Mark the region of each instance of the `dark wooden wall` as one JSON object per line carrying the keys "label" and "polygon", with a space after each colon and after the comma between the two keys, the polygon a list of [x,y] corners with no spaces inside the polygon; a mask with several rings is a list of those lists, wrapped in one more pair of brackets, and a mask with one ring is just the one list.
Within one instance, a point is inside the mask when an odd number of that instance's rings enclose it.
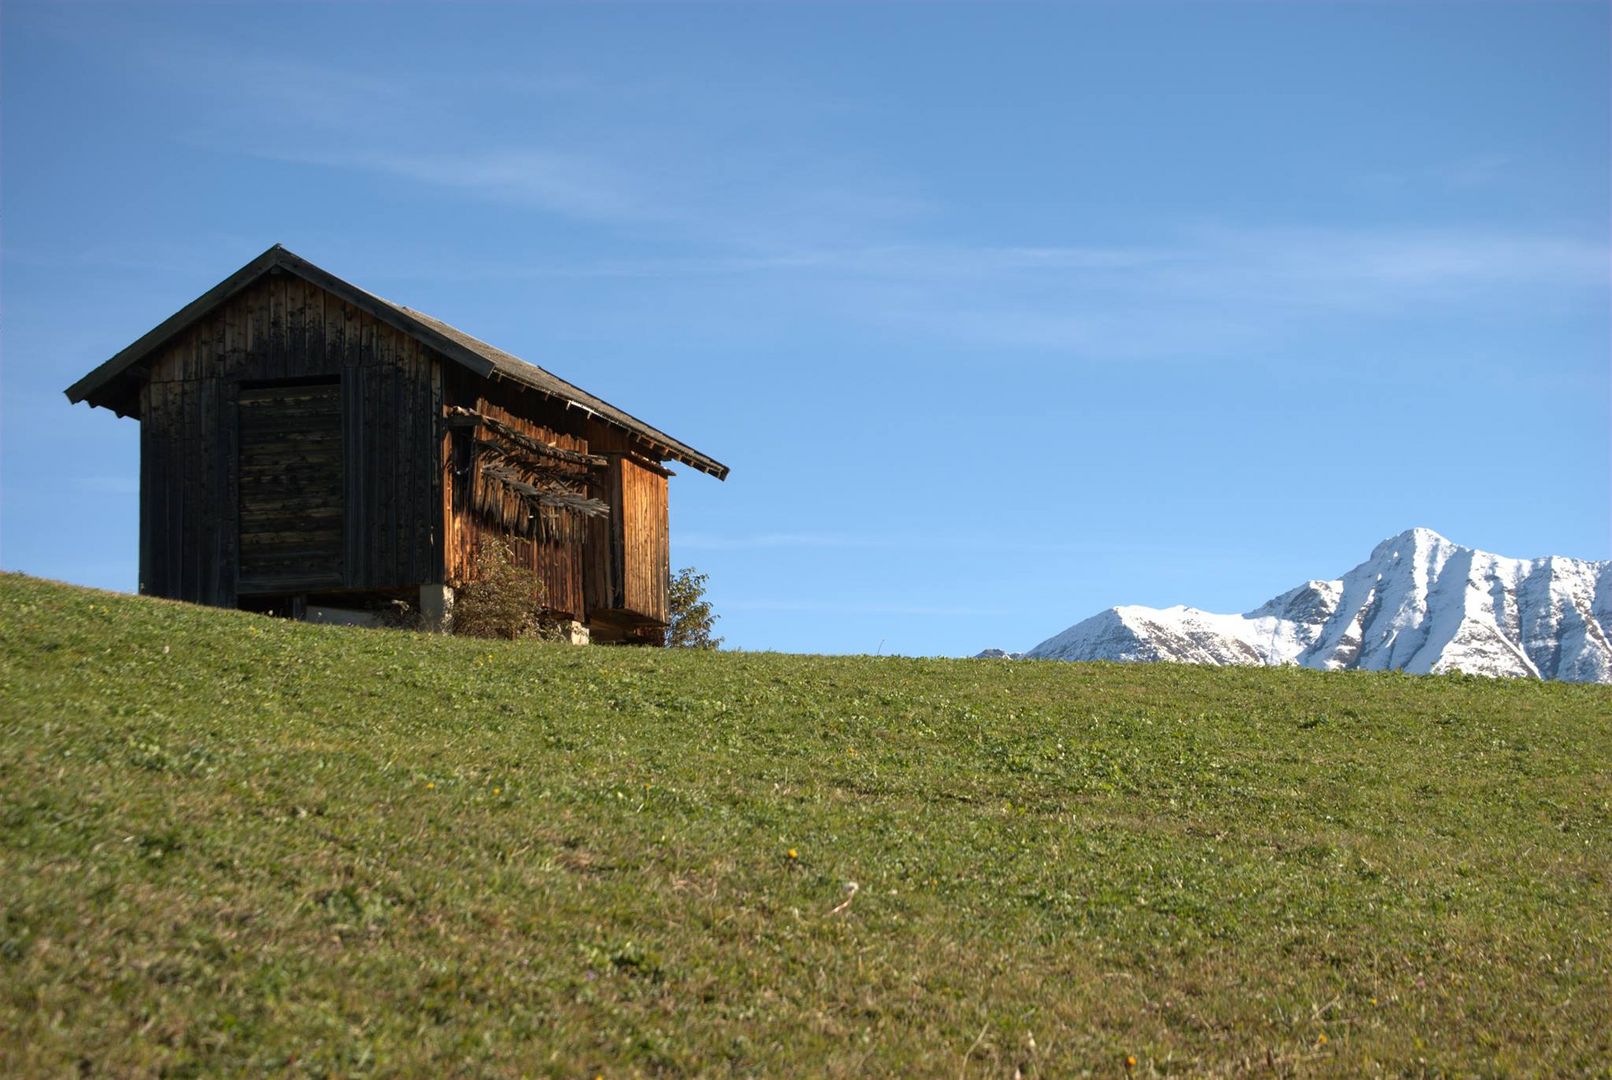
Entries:
{"label": "dark wooden wall", "polygon": [[236,581],[238,592],[279,593],[313,587],[342,587],[345,579],[345,482],[342,393],[338,378],[307,382],[243,387],[237,395],[239,558]]}
{"label": "dark wooden wall", "polygon": [[342,563],[333,585],[329,567],[310,566],[306,582],[282,576],[274,589],[373,592],[400,591],[441,579],[440,413],[442,360],[429,348],[298,276],[280,271],[264,276],[175,338],[152,359],[141,395],[141,590],[149,594],[225,606],[237,604],[240,524],[240,394],[243,388],[334,376],[340,388],[343,450]]}

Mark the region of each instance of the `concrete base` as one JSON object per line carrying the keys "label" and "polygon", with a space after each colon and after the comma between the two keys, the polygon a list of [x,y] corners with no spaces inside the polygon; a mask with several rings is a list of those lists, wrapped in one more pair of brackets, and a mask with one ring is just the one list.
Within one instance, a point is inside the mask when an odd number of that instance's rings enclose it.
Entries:
{"label": "concrete base", "polygon": [[308,622],[324,624],[369,627],[378,627],[384,625],[381,615],[377,612],[309,604],[305,607],[303,618]]}
{"label": "concrete base", "polygon": [[452,588],[444,584],[430,584],[419,587],[419,607],[421,628],[429,632],[445,633],[451,631],[454,593]]}

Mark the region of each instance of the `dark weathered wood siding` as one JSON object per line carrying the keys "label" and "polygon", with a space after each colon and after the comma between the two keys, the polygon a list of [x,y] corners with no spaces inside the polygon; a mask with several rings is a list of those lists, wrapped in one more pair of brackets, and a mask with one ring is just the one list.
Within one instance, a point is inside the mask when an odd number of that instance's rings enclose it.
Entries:
{"label": "dark weathered wood siding", "polygon": [[141,447],[141,590],[149,594],[232,607],[240,596],[241,393],[246,390],[319,378],[334,379],[340,395],[343,481],[340,573],[311,560],[305,578],[280,577],[272,587],[289,591],[319,589],[385,592],[441,579],[439,463],[442,362],[429,347],[292,273],[276,272],[262,277],[170,341],[152,359],[140,393]]}
{"label": "dark weathered wood siding", "polygon": [[240,592],[275,593],[312,586],[339,587],[344,584],[345,453],[343,441],[343,405],[340,382],[334,379],[315,382],[244,387],[238,393],[239,567],[236,586]]}

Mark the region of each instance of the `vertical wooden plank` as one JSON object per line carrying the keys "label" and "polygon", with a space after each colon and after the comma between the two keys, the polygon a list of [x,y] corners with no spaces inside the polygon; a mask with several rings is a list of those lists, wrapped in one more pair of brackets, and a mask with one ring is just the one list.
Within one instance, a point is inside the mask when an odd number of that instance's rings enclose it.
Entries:
{"label": "vertical wooden plank", "polygon": [[408,584],[406,569],[408,530],[405,477],[408,466],[410,445],[407,435],[412,426],[409,422],[404,394],[405,378],[402,367],[401,342],[396,332],[389,332],[388,403],[391,436],[384,462],[389,497],[391,556],[389,571],[391,583],[395,585]]}
{"label": "vertical wooden plank", "polygon": [[414,433],[417,425],[417,416],[412,406],[412,368],[409,357],[411,338],[394,333],[393,393],[397,418],[397,447],[389,463],[394,485],[394,498],[397,504],[397,528],[396,579],[399,584],[420,584],[412,575],[415,531],[418,519],[414,512],[412,475],[419,463],[415,451]]}
{"label": "vertical wooden plank", "polygon": [[[224,498],[227,485],[221,447],[226,425],[222,408],[223,393],[221,380],[210,376],[201,383],[210,419],[201,432],[200,442],[206,461],[205,475],[207,502],[207,529],[208,563],[205,584],[208,604],[217,605],[224,603],[225,534],[228,516]],[[208,366],[216,368],[217,352]],[[215,328],[222,331],[222,319]]]}
{"label": "vertical wooden plank", "polygon": [[441,423],[445,402],[445,391],[442,362],[433,352],[428,359],[431,383],[431,396],[429,408],[433,430],[438,432],[436,440],[435,486],[431,496],[436,508],[436,523],[431,552],[434,581],[444,582],[450,579],[453,486],[452,459],[452,439],[448,427]]}
{"label": "vertical wooden plank", "polygon": [[379,386],[379,371],[377,361],[379,345],[379,327],[366,315],[364,331],[364,353],[361,371],[364,421],[362,436],[362,467],[363,505],[367,520],[364,539],[369,570],[366,585],[379,586],[385,579],[383,535],[385,527],[384,507],[381,503],[377,469],[380,458],[379,445],[383,437],[383,410],[377,397]]}
{"label": "vertical wooden plank", "polygon": [[258,330],[253,368],[251,374],[255,378],[271,378],[274,372],[275,310],[274,296],[276,287],[273,277],[268,277],[260,283],[256,307],[256,325]]}
{"label": "vertical wooden plank", "polygon": [[266,330],[266,322],[263,305],[263,281],[258,281],[243,294],[242,306],[243,312],[243,352],[242,363],[235,373],[235,378],[249,378],[261,374],[263,367],[262,359]]}
{"label": "vertical wooden plank", "polygon": [[166,575],[168,590],[164,595],[174,599],[183,598],[184,495],[186,462],[178,438],[177,428],[183,418],[183,382],[167,383],[166,405],[168,414],[164,440],[168,451],[167,476]]}
{"label": "vertical wooden plank", "polygon": [[342,315],[343,306],[338,297],[321,291],[321,302],[323,333],[323,344],[325,355],[324,367],[328,370],[338,370],[345,364],[344,323]]}
{"label": "vertical wooden plank", "polygon": [[295,275],[285,272],[281,276],[286,300],[285,315],[285,364],[281,374],[287,378],[307,374],[307,349],[305,319],[306,310],[306,281]]}
{"label": "vertical wooden plank", "polygon": [[395,523],[395,502],[389,497],[390,491],[388,463],[393,449],[392,426],[395,419],[390,400],[390,329],[378,324],[375,331],[375,351],[368,369],[372,410],[368,434],[371,442],[369,475],[366,482],[372,485],[371,504],[376,516],[373,526],[377,584],[393,584],[392,540]]}
{"label": "vertical wooden plank", "polygon": [[403,487],[407,494],[408,511],[406,516],[407,554],[405,571],[406,581],[411,585],[423,583],[424,546],[427,542],[425,528],[429,523],[428,509],[421,497],[421,478],[427,475],[426,468],[430,459],[423,425],[425,410],[421,402],[421,381],[418,360],[418,343],[411,338],[405,337],[406,372],[403,396],[409,451],[404,463]]}
{"label": "vertical wooden plank", "polygon": [[411,338],[408,349],[410,374],[407,398],[412,442],[414,449],[408,465],[410,544],[408,579],[411,584],[425,583],[431,542],[432,509],[428,498],[434,461],[429,412],[429,387],[422,362],[420,344]]}
{"label": "vertical wooden plank", "polygon": [[670,577],[669,538],[669,479],[663,476],[658,478],[658,554],[659,572],[657,616],[662,623],[669,621],[669,591]]}
{"label": "vertical wooden plank", "polygon": [[361,479],[363,471],[362,444],[360,440],[363,418],[361,368],[344,366],[341,379],[344,461],[346,470],[344,480],[344,582],[349,587],[361,587],[367,583],[368,566],[364,546],[363,523],[367,520],[362,501]]}
{"label": "vertical wooden plank", "polygon": [[361,447],[358,442],[358,434],[361,430],[360,400],[357,391],[358,385],[361,326],[356,310],[342,301],[338,314],[341,324],[341,389],[343,404],[344,486],[344,527],[346,536],[344,565],[345,585],[358,588],[366,579],[362,534],[363,510],[357,496],[357,483],[362,470]]}
{"label": "vertical wooden plank", "polygon": [[219,449],[223,475],[222,514],[223,549],[221,555],[221,605],[234,607],[238,603],[240,518],[239,511],[239,381],[234,379],[221,380],[221,439]]}
{"label": "vertical wooden plank", "polygon": [[395,579],[398,584],[419,584],[412,579],[410,565],[416,519],[412,512],[412,472],[419,462],[414,454],[414,435],[416,420],[411,404],[411,385],[407,346],[409,338],[394,333],[393,397],[397,424],[396,445],[389,464],[394,486],[394,498],[397,505],[397,541]]}
{"label": "vertical wooden plank", "polygon": [[623,505],[621,472],[623,459],[618,455],[613,455],[610,460],[612,523],[611,553],[612,598],[614,608],[626,608],[624,511],[620,509]]}
{"label": "vertical wooden plank", "polygon": [[169,537],[170,548],[169,575],[170,596],[183,600],[186,566],[184,529],[186,522],[184,499],[188,485],[188,463],[184,452],[183,431],[185,412],[185,381],[176,381],[169,384],[170,420],[168,439],[170,450],[169,512],[170,516]]}
{"label": "vertical wooden plank", "polygon": [[[205,391],[206,385],[200,378],[187,382],[188,406],[185,428],[189,489],[187,496],[188,535],[187,544],[190,560],[187,584],[190,602],[208,603],[207,586],[212,552],[210,533],[213,522],[208,491],[208,462],[205,435],[213,417]],[[198,334],[198,356],[202,351],[201,342],[202,334]]]}
{"label": "vertical wooden plank", "polygon": [[210,550],[207,533],[210,522],[204,433],[211,417],[201,379],[186,382],[187,410],[184,426],[188,489],[186,493],[185,508],[187,519],[187,599],[196,603],[205,603],[206,580]]}
{"label": "vertical wooden plank", "polygon": [[179,595],[177,563],[181,539],[178,533],[178,506],[177,489],[183,464],[177,460],[173,443],[175,416],[174,400],[177,388],[182,383],[166,382],[156,384],[160,390],[159,408],[162,416],[160,435],[162,451],[162,522],[160,527],[159,550],[162,566],[161,578],[163,585],[162,597],[175,598]]}
{"label": "vertical wooden plank", "polygon": [[150,547],[147,558],[149,591],[154,596],[168,596],[168,567],[169,477],[167,445],[166,383],[152,382],[147,387],[150,397],[149,419],[141,422],[150,432],[143,442],[151,453],[151,495],[147,501],[149,514],[148,532]]}
{"label": "vertical wooden plank", "polygon": [[344,302],[341,307],[343,353],[342,360],[344,367],[355,370],[362,363],[362,319],[357,309]]}
{"label": "vertical wooden plank", "polygon": [[376,327],[376,353],[372,367],[374,415],[372,419],[373,445],[373,460],[370,482],[375,487],[371,502],[377,509],[377,546],[378,580],[388,585],[395,584],[395,563],[397,508],[392,485],[394,470],[392,460],[396,451],[396,414],[392,393],[392,336],[390,328],[383,324]]}
{"label": "vertical wooden plank", "polygon": [[139,574],[138,592],[144,595],[161,595],[156,593],[155,536],[159,502],[158,477],[159,454],[156,436],[158,428],[153,385],[148,382],[141,388],[139,490]]}
{"label": "vertical wooden plank", "polygon": [[284,373],[285,377],[298,377],[308,374],[307,335],[306,320],[307,282],[299,276],[287,272],[286,278],[287,359]]}
{"label": "vertical wooden plank", "polygon": [[305,317],[307,333],[307,362],[311,371],[323,374],[330,370],[332,363],[327,348],[327,340],[325,310],[326,294],[324,290],[309,281],[305,286],[307,293],[307,307]]}
{"label": "vertical wooden plank", "polygon": [[244,349],[242,326],[244,315],[243,296],[237,295],[223,308],[223,332],[222,353],[216,366],[216,376],[222,379],[234,379],[239,377],[240,359]]}
{"label": "vertical wooden plank", "polygon": [[419,534],[419,563],[416,573],[420,580],[427,582],[441,580],[439,541],[440,533],[440,432],[437,420],[440,411],[434,378],[435,367],[428,349],[420,344],[417,348],[417,375],[415,405],[420,434],[420,462],[417,468],[417,518]]}
{"label": "vertical wooden plank", "polygon": [[363,540],[367,573],[364,584],[371,586],[380,584],[384,574],[379,557],[379,534],[383,524],[374,495],[377,457],[377,441],[380,418],[375,403],[377,323],[366,314],[363,319],[359,388],[363,428],[360,433],[360,504],[364,518]]}
{"label": "vertical wooden plank", "polygon": [[197,602],[216,605],[214,569],[218,552],[218,488],[214,474],[216,459],[214,437],[218,420],[215,401],[213,397],[215,342],[221,320],[216,311],[196,323],[196,377],[193,382],[195,393],[191,452],[194,456],[194,489],[192,495],[198,551],[195,584]]}
{"label": "vertical wooden plank", "polygon": [[284,273],[272,271],[266,281],[266,331],[266,350],[262,376],[266,378],[278,378],[284,375],[285,336],[285,294],[286,282]]}

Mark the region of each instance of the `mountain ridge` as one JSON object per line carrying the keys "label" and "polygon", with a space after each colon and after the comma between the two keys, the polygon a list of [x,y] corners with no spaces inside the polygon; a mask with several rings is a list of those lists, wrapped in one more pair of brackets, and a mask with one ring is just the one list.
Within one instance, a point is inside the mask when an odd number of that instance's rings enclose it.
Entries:
{"label": "mountain ridge", "polygon": [[1381,541],[1366,560],[1336,579],[1312,579],[1242,614],[1220,614],[1183,606],[1164,608],[1125,605],[1109,608],[1047,639],[1025,653],[1026,658],[1278,666],[1292,664],[1324,670],[1401,670],[1416,673],[1459,672],[1612,684],[1612,563],[1555,556],[1519,560],[1456,544],[1431,529],[1417,527]]}

